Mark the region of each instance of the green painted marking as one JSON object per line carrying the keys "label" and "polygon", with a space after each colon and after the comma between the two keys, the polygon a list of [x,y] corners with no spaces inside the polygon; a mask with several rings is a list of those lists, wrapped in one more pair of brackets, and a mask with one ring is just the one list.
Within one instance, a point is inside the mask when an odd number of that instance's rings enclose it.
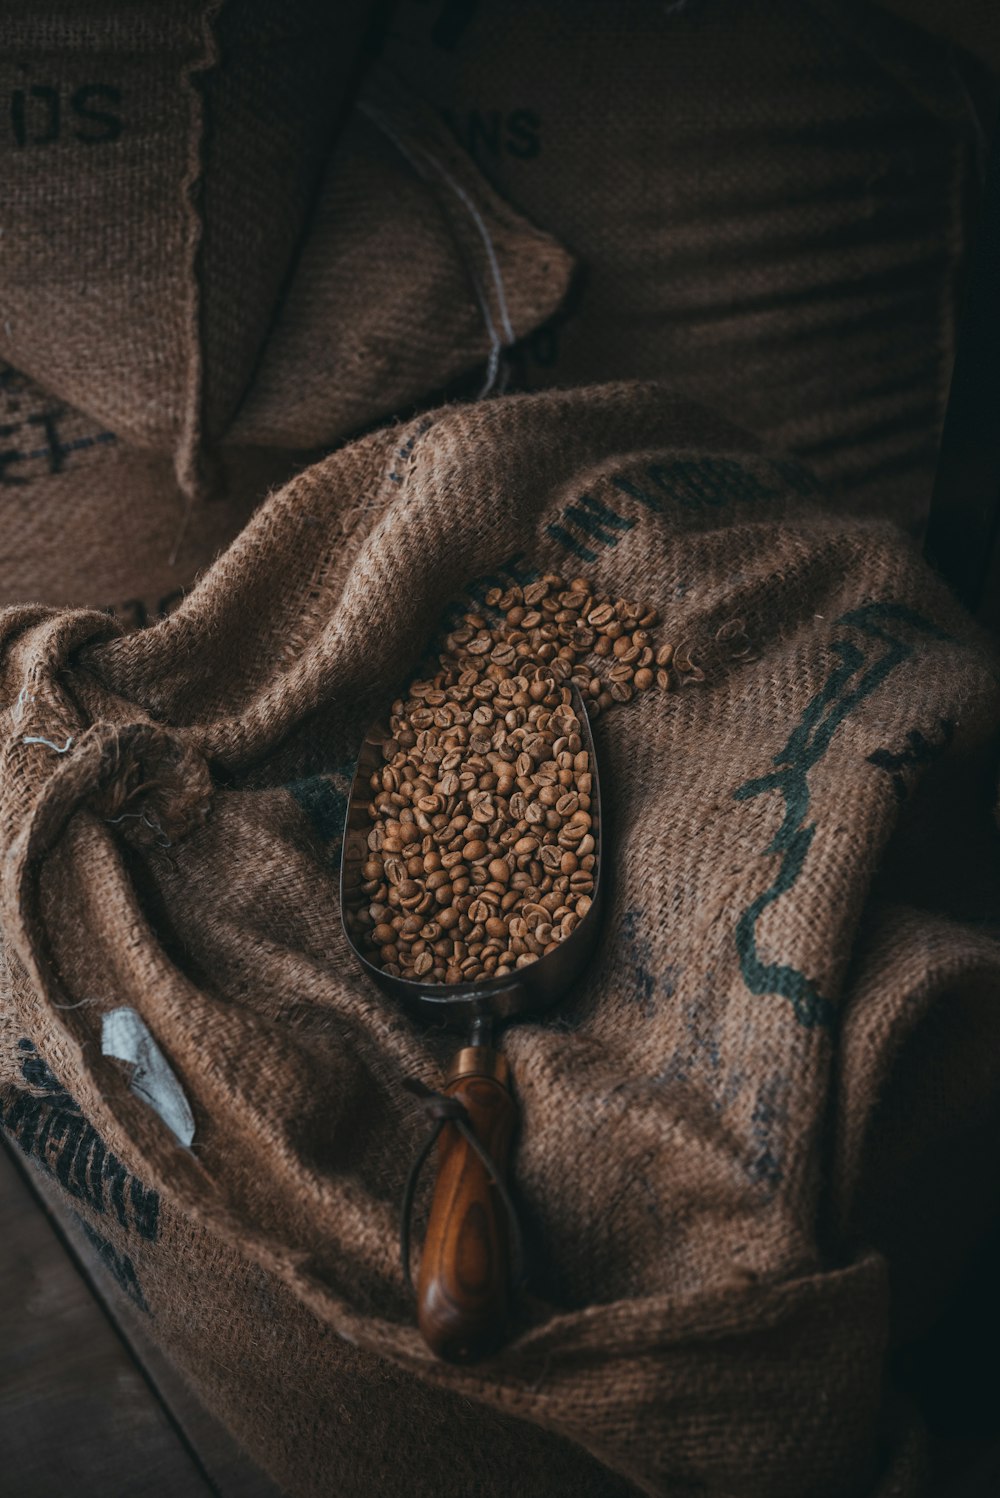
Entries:
{"label": "green painted marking", "polygon": [[[760,473],[735,459],[717,458],[678,458],[646,465],[627,478],[620,474],[611,475],[611,483],[619,492],[650,510],[659,514],[669,502],[687,510],[715,509],[733,503],[753,503],[780,498],[780,491],[770,485]],[[779,460],[765,464],[766,472],[800,496],[815,495],[819,486],[801,466],[791,461]]]}
{"label": "green painted marking", "polygon": [[[332,842],[341,836],[346,815],[348,796],[334,782],[329,775],[320,774],[292,782],[284,787],[294,798],[310,820],[316,833],[323,841]],[[347,767],[347,774],[351,774],[351,767]]]}
{"label": "green painted marking", "polygon": [[836,1011],[833,1003],[818,992],[815,982],[790,964],[762,961],[757,946],[756,927],[764,911],[795,887],[816,832],[816,823],[806,823],[810,804],[808,773],[825,755],[838,728],[860,703],[873,694],[900,664],[914,654],[914,646],[883,625],[904,625],[941,642],[950,638],[945,632],[902,604],[872,603],[843,615],[836,624],[851,627],[888,648],[866,668],[867,653],[851,640],[833,640],[832,647],[840,662],[808,704],[783,749],[773,758],[774,772],[747,781],[734,792],[734,800],[749,800],[775,791],[784,798],[785,813],[779,829],[763,854],[781,854],[781,864],[773,883],[744,910],[736,923],[735,938],[744,983],[753,994],[776,994],[789,1000],[798,1022],[807,1027],[832,1025]]}
{"label": "green painted marking", "polygon": [[626,531],[635,527],[635,520],[623,516],[618,512],[590,495],[584,493],[579,496],[579,506],[593,517],[601,525],[615,530]]}
{"label": "green painted marking", "polygon": [[584,561],[592,563],[597,559],[596,553],[591,549],[580,542],[564,527],[555,523],[547,525],[547,533],[574,555]]}
{"label": "green painted marking", "polygon": [[563,518],[574,524],[588,536],[606,546],[615,547],[618,543],[621,537],[599,523],[595,518],[582,508],[577,506],[567,506],[563,513]]}
{"label": "green painted marking", "polygon": [[[614,475],[611,481],[614,487],[625,495],[655,512],[660,512],[663,507],[663,495],[651,494],[636,483],[619,475]],[[646,469],[648,475],[652,474],[652,469]],[[663,465],[656,465],[657,469],[661,469]]]}

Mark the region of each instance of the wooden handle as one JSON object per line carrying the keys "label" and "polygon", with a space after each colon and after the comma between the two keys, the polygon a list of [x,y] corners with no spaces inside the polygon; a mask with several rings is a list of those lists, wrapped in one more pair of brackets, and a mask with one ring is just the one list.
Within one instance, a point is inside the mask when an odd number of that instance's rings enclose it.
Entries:
{"label": "wooden handle", "polygon": [[[509,1287],[508,1237],[503,1204],[480,1158],[452,1122],[444,1127],[438,1147],[438,1171],[417,1282],[418,1323],[425,1340],[438,1356],[453,1361],[470,1362],[487,1355],[501,1343],[507,1330]],[[500,1172],[505,1172],[516,1114],[515,1102],[504,1082],[507,1074],[504,1059],[486,1047],[469,1047],[459,1053],[445,1092],[464,1103],[473,1132]]]}

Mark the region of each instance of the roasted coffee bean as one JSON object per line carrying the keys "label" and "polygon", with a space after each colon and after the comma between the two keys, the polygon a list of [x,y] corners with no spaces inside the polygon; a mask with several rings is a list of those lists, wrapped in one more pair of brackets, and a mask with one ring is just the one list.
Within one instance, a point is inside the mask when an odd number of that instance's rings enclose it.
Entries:
{"label": "roasted coffee bean", "polygon": [[370,779],[368,854],[360,869],[365,904],[358,914],[359,933],[372,957],[388,972],[435,982],[466,982],[523,968],[567,938],[591,906],[597,855],[591,821],[592,769],[571,704],[568,681],[577,682],[592,717],[654,686],[668,690],[679,667],[685,681],[702,679],[687,646],[676,663],[673,646],[655,644],[656,609],[599,592],[586,577],[566,580],[550,572],[523,587],[491,587],[485,594],[487,613],[470,607],[392,707],[383,768]]}

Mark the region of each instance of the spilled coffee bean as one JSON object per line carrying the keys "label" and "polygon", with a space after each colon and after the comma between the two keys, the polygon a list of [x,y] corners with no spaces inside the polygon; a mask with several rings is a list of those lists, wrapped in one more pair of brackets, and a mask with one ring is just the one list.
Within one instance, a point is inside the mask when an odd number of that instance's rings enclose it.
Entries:
{"label": "spilled coffee bean", "polygon": [[484,599],[491,616],[471,610],[436,643],[435,654],[392,709],[383,767],[371,776],[369,856],[362,869],[367,904],[359,913],[361,934],[372,961],[389,975],[447,984],[509,974],[548,953],[574,930],[590,908],[598,853],[591,818],[592,766],[583,742],[569,683],[576,685],[591,717],[652,688],[670,689],[673,649],[652,639],[660,616],[647,606],[597,593],[584,577],[569,580],[550,574],[524,587],[494,588]]}

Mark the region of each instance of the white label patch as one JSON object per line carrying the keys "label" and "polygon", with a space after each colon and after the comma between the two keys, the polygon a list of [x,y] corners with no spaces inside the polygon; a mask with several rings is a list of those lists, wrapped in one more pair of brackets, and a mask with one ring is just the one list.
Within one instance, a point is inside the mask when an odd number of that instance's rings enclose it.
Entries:
{"label": "white label patch", "polygon": [[131,1090],[153,1108],[185,1147],[190,1146],[194,1136],[194,1119],[185,1095],[175,1075],[144,1021],[136,1011],[129,1007],[122,1007],[104,1014],[102,1018],[102,1053],[132,1064]]}

